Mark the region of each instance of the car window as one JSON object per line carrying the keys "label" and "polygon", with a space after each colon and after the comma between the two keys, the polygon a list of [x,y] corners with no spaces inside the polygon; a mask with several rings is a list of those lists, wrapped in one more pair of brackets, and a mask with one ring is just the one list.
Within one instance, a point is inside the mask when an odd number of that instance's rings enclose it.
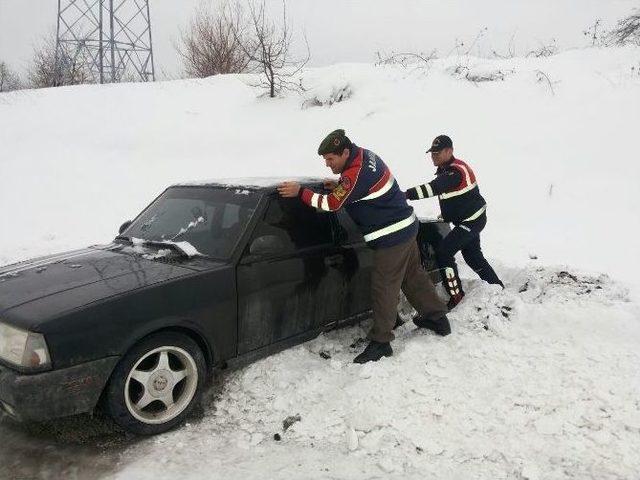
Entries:
{"label": "car window", "polygon": [[191,228],[192,233],[208,230],[208,221],[212,216],[215,207],[206,205],[204,201],[197,199],[174,198],[166,203],[166,208],[156,210],[141,223],[140,227],[140,231],[152,237],[166,238],[168,232],[178,232],[185,226],[185,218],[202,219],[202,222],[196,222]]}
{"label": "car window", "polygon": [[340,243],[345,244],[364,243],[364,238],[359,228],[345,210],[342,209],[337,212],[337,216],[339,224],[338,227],[338,239]]}
{"label": "car window", "polygon": [[230,228],[239,222],[239,217],[240,207],[239,205],[227,204],[222,218],[222,228]]}
{"label": "car window", "polygon": [[172,187],[168,189],[150,205],[141,214],[123,233],[126,237],[151,241],[188,242],[201,254],[217,258],[229,258],[257,205],[259,198],[258,194],[219,187],[197,187]]}
{"label": "car window", "polygon": [[285,248],[282,253],[291,253],[303,248],[329,244],[333,243],[331,224],[331,213],[321,213],[305,205],[298,198],[289,198],[273,197],[269,202],[266,212],[254,231],[252,240],[264,235],[276,235],[281,241]]}

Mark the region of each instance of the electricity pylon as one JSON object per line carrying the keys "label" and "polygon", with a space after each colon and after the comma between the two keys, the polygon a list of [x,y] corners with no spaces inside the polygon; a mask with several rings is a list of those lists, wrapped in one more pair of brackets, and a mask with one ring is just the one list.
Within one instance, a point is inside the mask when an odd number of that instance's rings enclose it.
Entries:
{"label": "electricity pylon", "polygon": [[56,65],[60,72],[70,66],[86,68],[95,83],[111,83],[123,81],[155,81],[149,0],[58,0],[58,10],[56,56]]}

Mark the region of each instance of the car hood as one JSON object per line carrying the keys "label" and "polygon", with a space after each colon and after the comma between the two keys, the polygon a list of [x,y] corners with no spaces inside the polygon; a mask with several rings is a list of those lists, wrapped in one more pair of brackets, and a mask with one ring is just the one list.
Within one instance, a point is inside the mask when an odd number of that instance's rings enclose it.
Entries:
{"label": "car hood", "polygon": [[0,268],[0,317],[17,307],[34,302],[38,303],[43,317],[64,310],[74,309],[105,298],[192,274],[200,268],[191,268],[183,262],[171,262],[145,259],[141,255],[118,252],[108,247],[93,247],[35,259]]}

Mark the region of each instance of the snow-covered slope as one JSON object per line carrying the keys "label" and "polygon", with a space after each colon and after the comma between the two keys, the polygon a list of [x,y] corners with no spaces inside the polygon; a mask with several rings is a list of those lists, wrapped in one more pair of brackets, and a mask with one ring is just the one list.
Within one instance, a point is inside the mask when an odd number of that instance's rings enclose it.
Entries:
{"label": "snow-covered slope", "polygon": [[[222,478],[377,478],[389,472],[399,478],[633,478],[640,469],[640,380],[637,372],[640,329],[638,304],[640,255],[635,237],[640,231],[640,202],[635,191],[640,168],[635,154],[640,113],[640,52],[637,48],[573,50],[549,58],[492,60],[456,56],[432,62],[429,68],[351,64],[305,70],[300,81],[307,91],[273,100],[259,97],[245,75],[140,85],[91,86],[0,94],[0,265],[31,256],[108,241],[123,221],[132,217],[169,183],[239,176],[323,176],[329,173],[315,151],[323,135],[342,126],[354,141],[379,153],[405,188],[432,178],[433,168],[423,152],[434,136],[445,132],[453,138],[458,156],[472,164],[490,208],[482,247],[508,285],[504,292],[476,282],[470,270],[463,270],[470,294],[451,316],[455,334],[442,339],[403,327],[394,346],[397,355],[373,365],[357,366],[348,363],[361,346],[350,347],[366,326],[335,332],[236,372],[226,374],[207,402],[203,418],[185,429],[142,442],[124,453],[119,478],[210,478],[214,471]],[[420,214],[435,216],[439,212],[434,201],[413,203]],[[283,434],[282,421],[297,414],[301,417]],[[488,76],[500,78],[491,82],[469,81]]]}
{"label": "snow-covered slope", "polygon": [[[629,282],[637,276],[628,266],[640,264],[640,253],[629,241],[640,228],[639,201],[635,187],[640,165],[635,159],[637,127],[640,123],[640,53],[631,48],[578,50],[543,59],[485,60],[453,57],[434,62],[430,69],[344,65],[306,71],[301,82],[308,90],[303,97],[293,94],[277,100],[256,99],[256,91],[244,83],[246,77],[230,76],[142,85],[86,86],[0,95],[0,219],[4,233],[0,247],[0,264],[29,256],[108,240],[123,221],[131,217],[167,185],[179,181],[250,175],[325,175],[329,173],[314,150],[325,133],[341,125],[354,141],[381,154],[404,188],[431,178],[434,169],[423,153],[434,136],[445,131],[454,139],[457,155],[474,165],[483,193],[489,202],[489,222],[485,235],[488,255],[519,264],[533,252],[543,263],[564,263],[610,273]],[[314,98],[327,102],[333,92],[348,91],[350,99],[327,107],[308,107]],[[504,81],[474,83],[460,77],[502,72]],[[435,201],[414,204],[421,213],[437,213]]]}

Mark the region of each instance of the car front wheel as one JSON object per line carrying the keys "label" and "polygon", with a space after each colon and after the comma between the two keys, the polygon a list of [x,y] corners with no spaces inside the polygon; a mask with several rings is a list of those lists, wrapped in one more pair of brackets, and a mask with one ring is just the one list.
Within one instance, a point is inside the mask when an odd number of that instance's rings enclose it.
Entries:
{"label": "car front wheel", "polygon": [[168,430],[184,421],[199,400],[205,380],[206,364],[202,351],[195,341],[185,335],[173,332],[163,332],[147,337],[131,349],[123,358],[114,371],[107,387],[105,398],[107,411],[117,424],[131,432],[143,435],[157,434]]}

